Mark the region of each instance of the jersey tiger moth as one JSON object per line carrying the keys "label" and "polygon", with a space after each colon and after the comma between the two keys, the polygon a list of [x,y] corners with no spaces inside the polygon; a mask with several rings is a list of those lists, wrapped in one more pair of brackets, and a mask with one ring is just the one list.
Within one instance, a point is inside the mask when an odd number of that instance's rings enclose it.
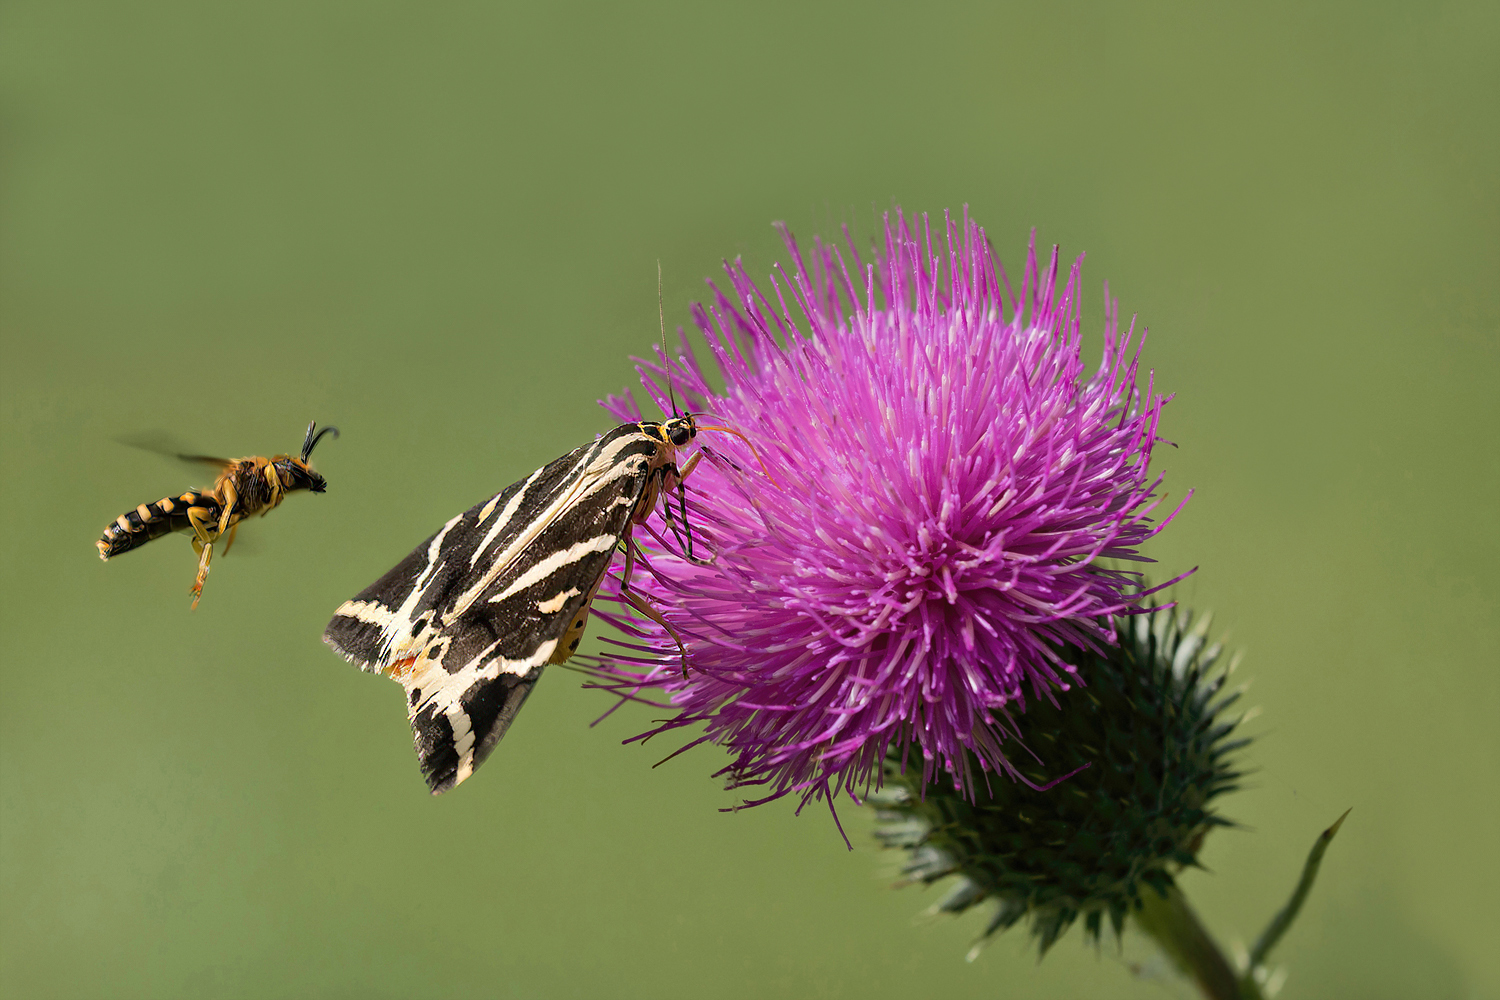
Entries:
{"label": "jersey tiger moth", "polygon": [[678,489],[699,458],[700,451],[679,471],[676,452],[693,440],[699,430],[692,413],[667,420],[623,424],[451,519],[377,581],[338,608],[324,633],[324,642],[365,671],[385,674],[403,685],[419,763],[433,795],[444,792],[466,779],[483,762],[506,732],[546,664],[564,663],[578,648],[595,595],[619,546],[626,551],[621,597],[677,637],[660,615],[628,588],[635,555],[630,530],[650,517],[660,495]]}

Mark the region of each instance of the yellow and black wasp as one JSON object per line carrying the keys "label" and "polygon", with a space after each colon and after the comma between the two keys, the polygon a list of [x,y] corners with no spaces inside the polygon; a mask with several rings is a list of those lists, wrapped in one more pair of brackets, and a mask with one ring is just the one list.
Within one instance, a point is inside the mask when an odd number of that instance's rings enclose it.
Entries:
{"label": "yellow and black wasp", "polygon": [[289,492],[305,489],[321,494],[326,488],[326,480],[309,466],[309,457],[317,444],[327,433],[339,437],[338,428],[329,426],[318,432],[316,422],[309,423],[300,457],[285,454],[228,459],[199,455],[177,454],[178,459],[215,466],[220,470],[211,489],[190,491],[136,507],[109,524],[96,544],[102,561],[137,548],[170,532],[190,532],[193,549],[200,557],[198,571],[191,592],[196,609],[209,568],[215,541],[226,538],[225,553],[232,547],[239,522],[258,513],[263,516],[278,506]]}

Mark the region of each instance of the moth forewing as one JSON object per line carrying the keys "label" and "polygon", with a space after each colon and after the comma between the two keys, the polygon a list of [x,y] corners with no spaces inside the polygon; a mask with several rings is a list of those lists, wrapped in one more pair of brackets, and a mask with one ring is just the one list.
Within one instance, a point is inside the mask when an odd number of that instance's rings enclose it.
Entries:
{"label": "moth forewing", "polygon": [[558,459],[449,521],[380,579],[338,609],[323,636],[330,646],[367,671],[384,673],[403,684],[419,762],[432,792],[441,793],[467,778],[501,739],[547,663],[564,663],[578,648],[594,597],[622,540],[628,545],[631,526],[648,516],[666,478],[677,476],[676,450],[697,432],[690,415],[663,423],[645,422],[623,425]]}

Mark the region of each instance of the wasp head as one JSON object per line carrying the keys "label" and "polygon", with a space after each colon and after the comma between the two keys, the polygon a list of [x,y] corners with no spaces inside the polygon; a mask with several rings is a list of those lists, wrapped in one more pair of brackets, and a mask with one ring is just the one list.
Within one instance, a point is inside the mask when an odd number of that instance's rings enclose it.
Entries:
{"label": "wasp head", "polygon": [[326,480],[301,459],[288,456],[274,462],[273,467],[285,490],[290,491],[303,489],[322,494],[326,489]]}
{"label": "wasp head", "polygon": [[315,420],[309,424],[303,446],[299,457],[281,456],[272,464],[286,491],[304,489],[322,494],[326,489],[326,480],[310,467],[309,460],[311,453],[321,439],[331,433],[336,439],[340,434],[336,427],[328,426],[318,432]]}

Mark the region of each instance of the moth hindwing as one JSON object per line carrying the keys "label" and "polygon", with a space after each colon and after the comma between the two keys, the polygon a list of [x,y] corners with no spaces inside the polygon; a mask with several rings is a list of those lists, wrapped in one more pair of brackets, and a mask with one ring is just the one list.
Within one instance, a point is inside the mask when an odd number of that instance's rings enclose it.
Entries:
{"label": "moth hindwing", "polygon": [[622,540],[627,550],[627,587],[632,526],[647,519],[661,493],[675,488],[695,463],[678,470],[675,453],[697,434],[692,414],[664,421],[625,424],[559,458],[449,521],[376,582],[338,608],[323,637],[330,646],[366,671],[385,674],[403,685],[419,764],[434,795],[465,780],[499,743],[547,663],[562,663],[578,648],[593,599]]}

